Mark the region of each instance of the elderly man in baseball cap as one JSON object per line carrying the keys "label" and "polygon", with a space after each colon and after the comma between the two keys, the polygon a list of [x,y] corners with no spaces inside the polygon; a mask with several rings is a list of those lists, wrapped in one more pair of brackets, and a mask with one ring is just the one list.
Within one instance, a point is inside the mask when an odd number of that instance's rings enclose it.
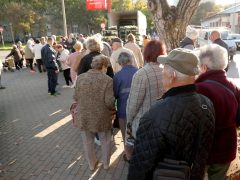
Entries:
{"label": "elderly man in baseball cap", "polygon": [[[128,180],[132,179],[136,179],[140,180],[145,179],[158,179],[153,172],[157,169],[157,164],[164,161],[165,158],[180,161],[185,161],[191,168],[191,179],[198,180],[202,180],[203,179],[205,167],[209,152],[213,141],[214,122],[214,109],[211,101],[206,97],[196,93],[196,88],[194,84],[195,77],[198,73],[198,57],[190,50],[180,48],[170,52],[168,56],[158,56],[158,62],[164,65],[163,74],[163,83],[166,93],[143,116],[140,120],[140,124],[137,132],[133,155],[130,164],[128,174]],[[162,179],[167,179],[167,176],[161,176]]]}

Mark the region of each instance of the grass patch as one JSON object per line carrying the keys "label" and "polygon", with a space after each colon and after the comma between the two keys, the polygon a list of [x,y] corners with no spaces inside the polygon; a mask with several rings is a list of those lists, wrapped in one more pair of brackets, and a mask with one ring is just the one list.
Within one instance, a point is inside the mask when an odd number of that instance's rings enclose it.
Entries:
{"label": "grass patch", "polygon": [[0,46],[0,51],[3,50],[11,50],[12,48],[12,43],[5,43],[3,47],[2,43]]}
{"label": "grass patch", "polygon": [[[5,50],[11,50],[12,48],[13,43],[5,43],[4,46],[1,44],[0,45],[0,51],[5,51],[3,50],[7,51]],[[23,45],[23,49],[24,47],[26,45]]]}

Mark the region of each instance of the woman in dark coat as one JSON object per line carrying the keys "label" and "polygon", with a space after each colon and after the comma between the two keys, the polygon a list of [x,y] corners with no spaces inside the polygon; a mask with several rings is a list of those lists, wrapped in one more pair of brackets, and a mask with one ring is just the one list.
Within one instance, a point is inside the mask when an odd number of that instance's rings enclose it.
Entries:
{"label": "woman in dark coat", "polygon": [[[92,69],[91,66],[92,61],[95,56],[101,55],[101,51],[103,48],[103,46],[102,41],[95,37],[92,37],[87,40],[87,50],[90,51],[89,54],[85,55],[82,59],[78,68],[78,75],[79,75],[86,72],[90,69]],[[108,69],[106,74],[112,78],[114,75],[112,67],[110,62],[109,61]]]}

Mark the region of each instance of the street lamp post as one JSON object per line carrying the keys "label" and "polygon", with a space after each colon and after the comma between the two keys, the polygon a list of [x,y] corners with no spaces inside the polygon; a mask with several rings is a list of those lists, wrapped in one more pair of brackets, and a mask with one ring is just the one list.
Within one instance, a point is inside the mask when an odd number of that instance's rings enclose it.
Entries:
{"label": "street lamp post", "polygon": [[62,0],[62,6],[63,20],[63,26],[64,32],[64,36],[67,36],[67,26],[66,19],[65,6],[64,0]]}
{"label": "street lamp post", "polygon": [[14,38],[13,30],[12,25],[12,23],[9,23],[11,33],[13,45],[15,43]]}
{"label": "street lamp post", "polygon": [[4,43],[3,34],[3,30],[4,30],[3,26],[0,25],[0,33],[1,37],[2,45],[4,48]]}

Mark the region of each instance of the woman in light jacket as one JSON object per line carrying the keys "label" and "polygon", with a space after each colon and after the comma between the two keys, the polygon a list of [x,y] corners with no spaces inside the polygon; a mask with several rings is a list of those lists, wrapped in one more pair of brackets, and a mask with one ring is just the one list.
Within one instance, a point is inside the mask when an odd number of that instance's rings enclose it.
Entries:
{"label": "woman in light jacket", "polygon": [[76,63],[76,60],[77,62],[79,56],[80,56],[83,45],[82,44],[80,41],[78,41],[74,44],[73,48],[75,49],[75,52],[70,54],[67,60],[67,66],[68,64],[71,68],[70,72],[72,81],[73,81],[73,85],[74,85],[77,78],[77,73],[73,68]]}
{"label": "woman in light jacket", "polygon": [[130,93],[128,99],[126,112],[127,118],[127,122],[126,137],[125,142],[127,159],[130,159],[131,157],[137,130],[139,125],[139,121],[143,114],[148,111],[151,106],[155,103],[157,99],[161,97],[164,93],[162,81],[162,68],[159,67],[160,64],[157,61],[157,56],[166,54],[165,44],[160,41],[154,40],[149,42],[145,48],[144,53],[144,59],[146,62],[145,66],[136,72],[133,77]]}
{"label": "woman in light jacket", "polygon": [[111,129],[112,125],[113,115],[115,111],[115,99],[113,93],[113,79],[106,75],[106,74],[109,63],[109,58],[103,55],[98,55],[93,58],[91,65],[92,69],[89,70],[85,73],[80,74],[77,79],[75,92],[74,99],[78,104],[78,110],[77,126],[80,128],[84,147],[85,154],[90,170],[94,170],[97,166],[98,162],[95,152],[94,139],[96,133],[98,133],[101,143],[103,166],[105,170],[109,168],[111,148]]}
{"label": "woman in light jacket", "polygon": [[62,46],[61,44],[57,44],[56,47],[56,49],[59,54],[58,58],[57,59],[61,64],[61,69],[62,67],[64,77],[66,82],[66,85],[63,86],[63,88],[70,87],[70,81],[73,84],[70,74],[70,68],[67,64],[67,60],[69,56],[69,51]]}
{"label": "woman in light jacket", "polygon": [[25,54],[26,64],[29,64],[31,71],[29,72],[35,72],[35,69],[33,67],[34,56],[33,49],[34,43],[33,39],[29,39],[27,42],[27,46],[26,44],[24,51],[25,49]]}

